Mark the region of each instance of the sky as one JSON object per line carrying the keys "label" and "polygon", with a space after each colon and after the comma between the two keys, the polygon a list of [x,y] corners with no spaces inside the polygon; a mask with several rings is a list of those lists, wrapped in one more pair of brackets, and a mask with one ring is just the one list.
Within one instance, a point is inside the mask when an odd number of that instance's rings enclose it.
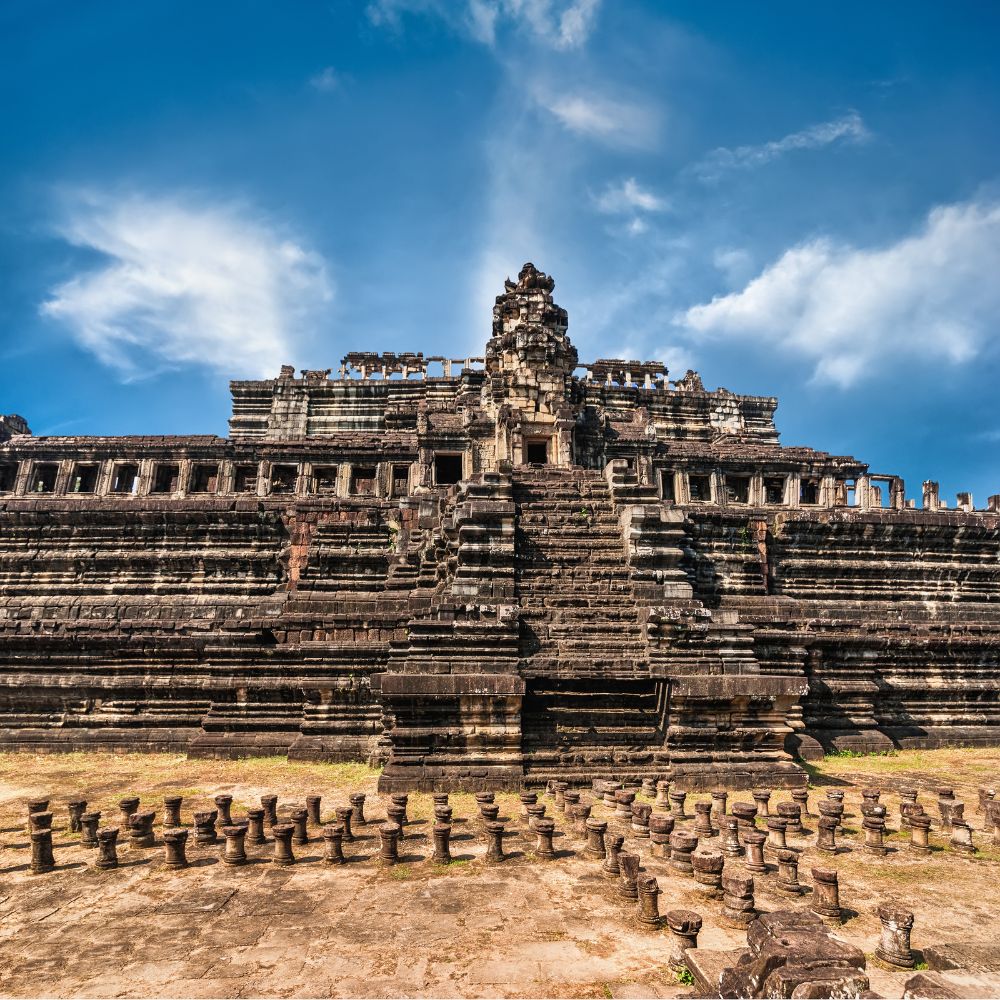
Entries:
{"label": "sky", "polygon": [[911,498],[925,479],[940,480],[944,498],[971,489],[979,506],[1000,489],[1000,343],[1000,59],[1000,6],[984,2],[641,2],[637,0],[371,0],[286,3],[238,0],[5,0],[0,11],[0,412],[25,415],[36,434],[226,433],[229,378],[274,377],[282,364],[333,369],[350,350],[406,350],[460,357],[483,353],[494,298],[527,259],[552,275],[581,358],[663,359],[676,377],[695,367],[708,387],[777,397],[782,443],[856,456],[878,473],[904,475]]}

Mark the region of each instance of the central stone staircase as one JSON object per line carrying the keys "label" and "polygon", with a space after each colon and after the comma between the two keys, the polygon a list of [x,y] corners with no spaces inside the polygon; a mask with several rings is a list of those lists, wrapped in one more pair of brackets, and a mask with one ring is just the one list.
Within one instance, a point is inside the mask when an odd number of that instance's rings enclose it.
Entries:
{"label": "central stone staircase", "polygon": [[532,783],[555,777],[572,781],[606,774],[649,773],[649,767],[667,766],[663,751],[666,701],[665,686],[650,678],[647,647],[619,519],[606,482],[599,473],[583,469],[528,468],[518,469],[512,478],[515,507],[515,596],[520,609],[519,669],[527,684],[521,719],[525,774]]}

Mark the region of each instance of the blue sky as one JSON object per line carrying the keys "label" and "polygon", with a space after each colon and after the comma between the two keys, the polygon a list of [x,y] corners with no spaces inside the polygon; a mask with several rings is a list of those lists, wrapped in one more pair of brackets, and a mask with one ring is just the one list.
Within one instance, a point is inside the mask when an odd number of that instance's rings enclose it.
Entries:
{"label": "blue sky", "polygon": [[0,412],[21,412],[37,434],[226,432],[229,378],[276,375],[280,363],[333,368],[348,349],[404,349],[461,356],[482,351],[493,298],[525,259],[552,273],[581,357],[663,358],[676,376],[695,366],[708,386],[778,396],[782,441],[860,457],[877,472],[903,474],[912,497],[926,478],[940,479],[944,496],[971,488],[978,504],[1000,489],[997,320],[1000,309],[1000,65],[995,55],[1000,9],[990,3],[642,3],[637,0],[374,0],[317,3],[8,0],[0,8]]}

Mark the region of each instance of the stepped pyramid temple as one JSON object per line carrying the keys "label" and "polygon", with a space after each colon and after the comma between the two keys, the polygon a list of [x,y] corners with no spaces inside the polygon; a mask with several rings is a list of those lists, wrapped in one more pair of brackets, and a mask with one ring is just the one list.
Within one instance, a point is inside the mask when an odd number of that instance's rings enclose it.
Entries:
{"label": "stepped pyramid temple", "polygon": [[899,477],[874,473],[854,458],[778,444],[774,398],[706,390],[694,371],[673,382],[662,364],[607,359],[581,365],[549,277],[528,263],[497,299],[484,357],[457,361],[414,354],[349,353],[337,371],[284,369],[271,380],[233,382],[230,436],[35,437],[21,416],[0,417],[0,747],[29,750],[170,750],[208,757],[278,754],[303,759],[383,763],[382,789],[508,788],[558,779],[663,777],[691,789],[805,784],[801,760],[833,748],[864,750],[998,741],[1000,728],[1000,496],[978,511],[966,493],[950,509],[927,481],[920,509],[907,500]]}

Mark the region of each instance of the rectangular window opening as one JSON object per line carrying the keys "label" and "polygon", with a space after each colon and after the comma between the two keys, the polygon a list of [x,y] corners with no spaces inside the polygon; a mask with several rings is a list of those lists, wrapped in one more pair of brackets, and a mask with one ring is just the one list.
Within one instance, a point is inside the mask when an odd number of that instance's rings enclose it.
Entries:
{"label": "rectangular window opening", "polygon": [[33,475],[31,485],[30,492],[35,493],[50,493],[54,491],[58,469],[57,463],[44,463],[36,466]]}
{"label": "rectangular window opening", "polygon": [[297,465],[273,465],[271,469],[271,476],[270,487],[271,493],[280,495],[291,494],[295,492],[298,475]]}
{"label": "rectangular window opening", "polygon": [[660,475],[661,498],[665,502],[675,502],[676,498],[675,493],[675,479],[673,470],[661,470]]}
{"label": "rectangular window opening", "polygon": [[725,476],[726,499],[727,503],[742,504],[749,504],[750,482],[749,476],[730,475]]}
{"label": "rectangular window opening", "polygon": [[0,465],[0,492],[12,492],[16,483],[18,468],[17,463],[5,463]]}
{"label": "rectangular window opening", "polygon": [[336,495],[338,487],[338,466],[314,466],[313,471],[313,492],[320,495]]}
{"label": "rectangular window opening", "polygon": [[711,487],[710,476],[706,475],[689,475],[689,493],[691,502],[700,503],[711,503]]}
{"label": "rectangular window opening", "polygon": [[353,466],[351,472],[350,491],[352,495],[374,495],[376,491],[376,481],[377,469],[373,466]]}
{"label": "rectangular window opening", "polygon": [[155,466],[153,483],[151,492],[155,494],[167,494],[174,493],[178,490],[180,474],[179,466],[175,464],[163,464]]}
{"label": "rectangular window opening", "polygon": [[138,490],[139,468],[134,464],[124,464],[116,466],[112,482],[112,492],[118,494],[133,494]]}
{"label": "rectangular window opening", "polygon": [[435,485],[451,485],[461,481],[463,472],[462,454],[435,454],[434,461]]}
{"label": "rectangular window opening", "polygon": [[410,469],[409,465],[394,465],[392,468],[392,486],[393,496],[406,496],[409,492],[409,483]]}
{"label": "rectangular window opening", "polygon": [[765,477],[764,482],[764,495],[765,503],[771,505],[776,505],[784,503],[785,487],[785,477]]}
{"label": "rectangular window opening", "polygon": [[257,489],[258,473],[258,467],[254,465],[239,465],[234,470],[234,492],[239,493],[256,493]]}
{"label": "rectangular window opening", "polygon": [[190,492],[195,493],[216,493],[218,485],[218,465],[194,465],[191,473]]}
{"label": "rectangular window opening", "polygon": [[819,502],[819,480],[815,479],[802,479],[800,485],[800,503],[803,505],[817,505]]}
{"label": "rectangular window opening", "polygon": [[96,492],[99,469],[98,465],[77,464],[74,470],[70,485],[70,492],[74,493],[87,494]]}

